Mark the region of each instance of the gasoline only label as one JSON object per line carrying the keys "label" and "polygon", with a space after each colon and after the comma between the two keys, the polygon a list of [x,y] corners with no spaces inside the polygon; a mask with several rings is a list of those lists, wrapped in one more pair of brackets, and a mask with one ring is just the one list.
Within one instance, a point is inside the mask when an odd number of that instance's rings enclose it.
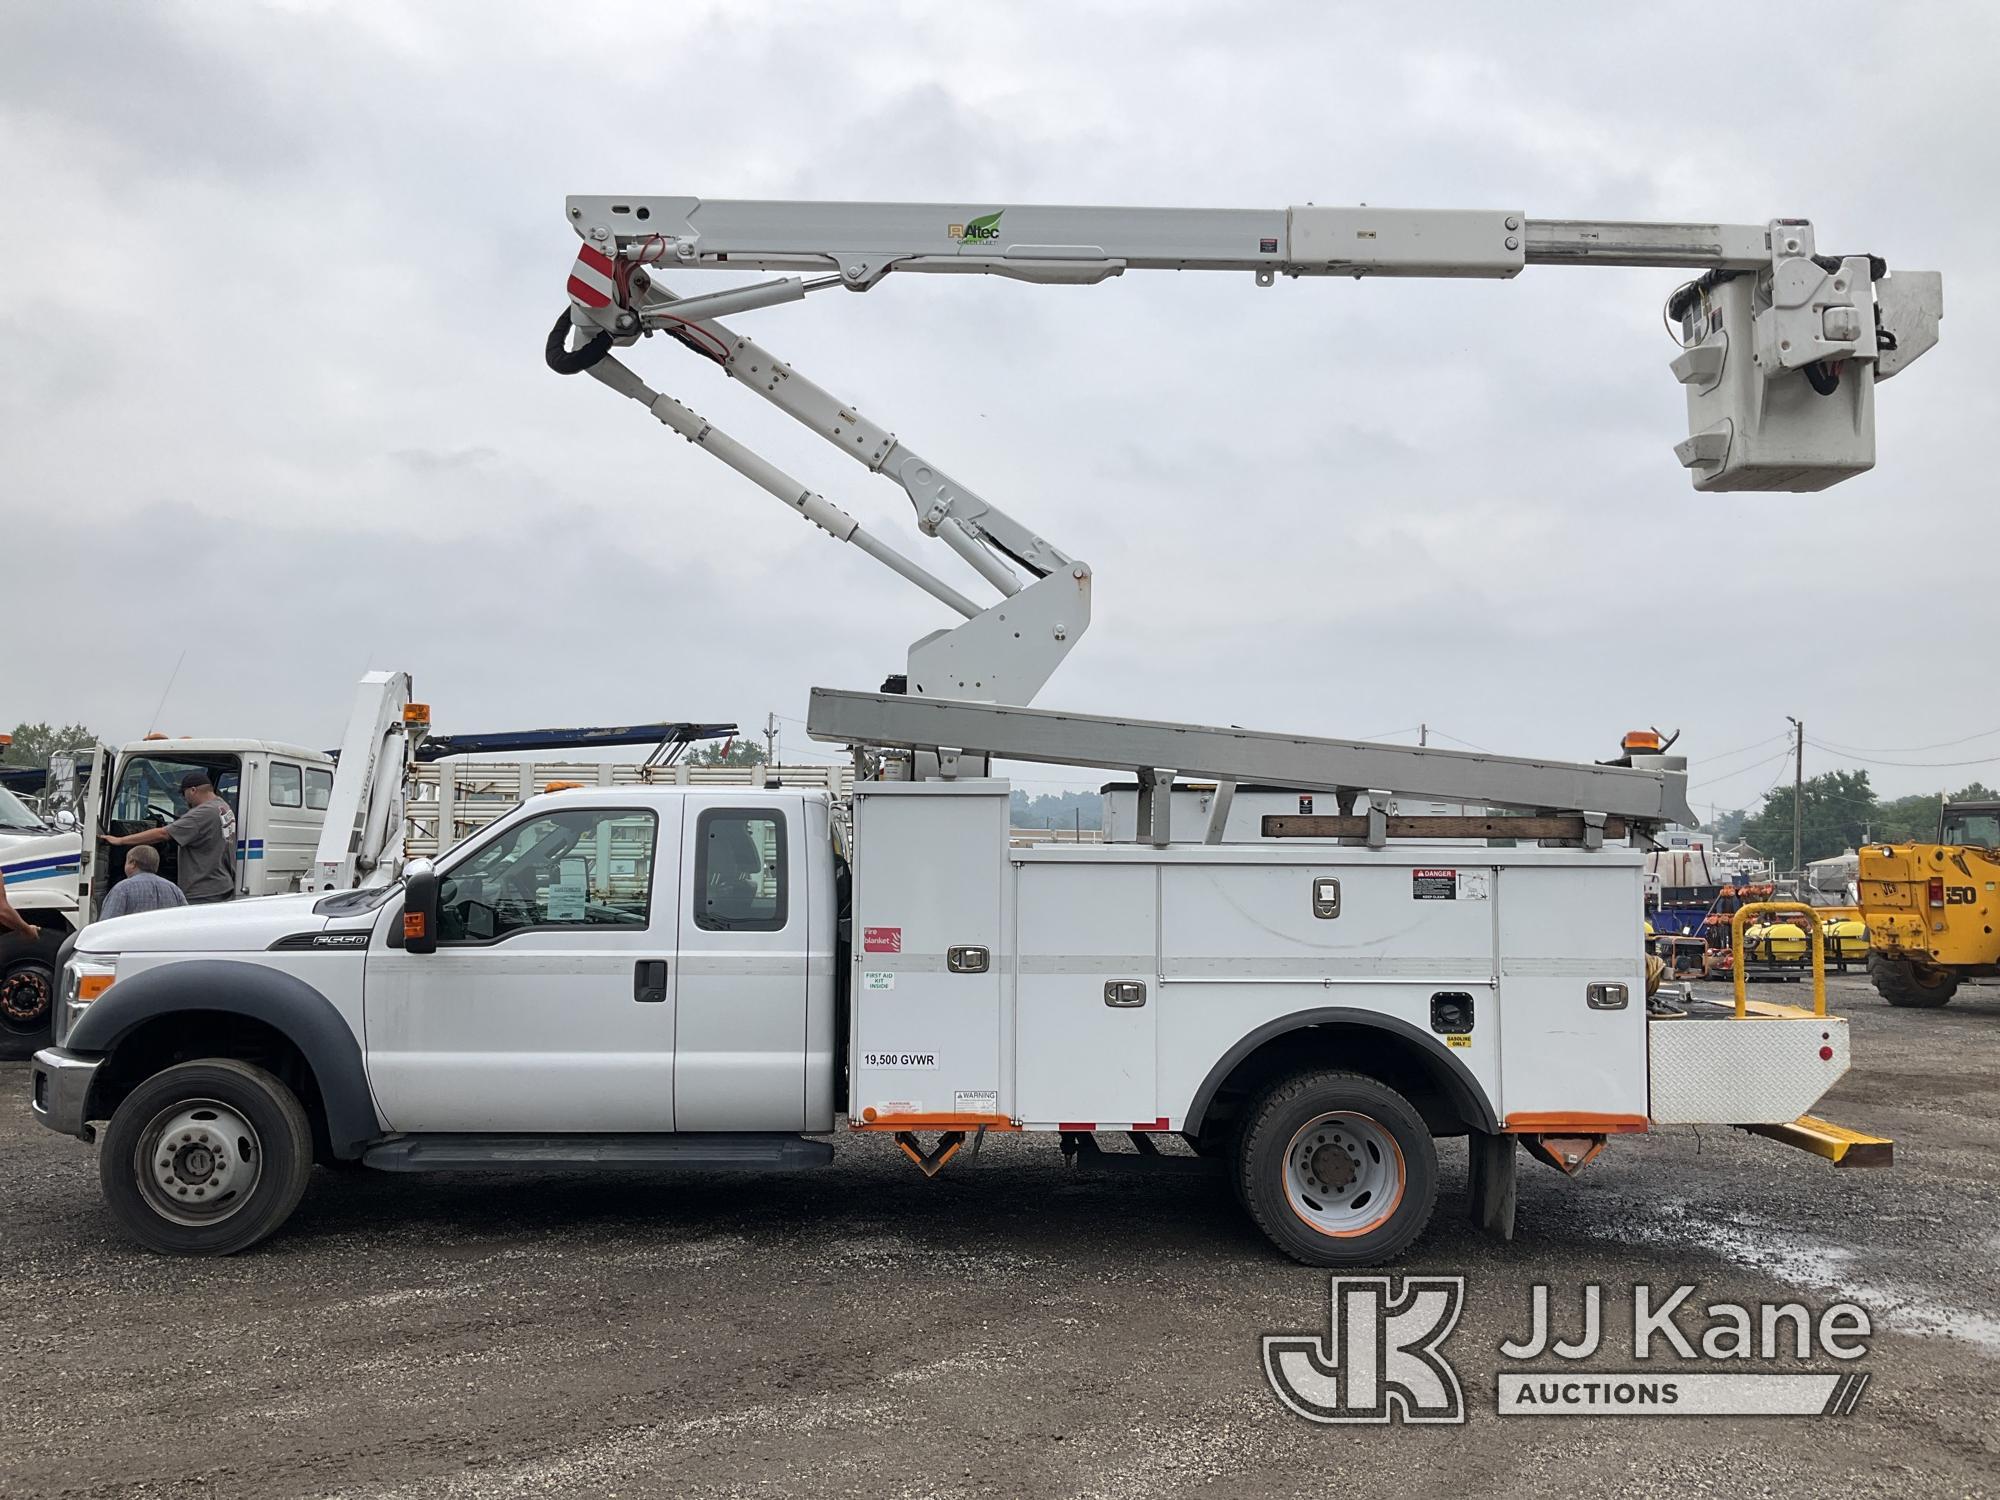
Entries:
{"label": "gasoline only label", "polygon": [[1412,891],[1413,900],[1458,900],[1458,873],[1455,869],[1419,868],[1412,871],[1413,886]]}

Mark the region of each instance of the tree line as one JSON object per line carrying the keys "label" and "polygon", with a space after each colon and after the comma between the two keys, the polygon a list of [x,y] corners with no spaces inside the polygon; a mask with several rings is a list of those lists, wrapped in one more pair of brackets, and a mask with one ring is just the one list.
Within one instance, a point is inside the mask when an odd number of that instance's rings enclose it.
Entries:
{"label": "tree line", "polygon": [[[1890,843],[1931,840],[1938,831],[1940,794],[1921,794],[1885,800],[1876,797],[1866,770],[1832,771],[1806,779],[1802,784],[1801,847],[1805,862],[1838,855],[1865,842]],[[1789,784],[1770,789],[1758,810],[1739,809],[1720,818],[1712,831],[1724,839],[1740,838],[1784,868],[1791,862],[1794,819],[1794,790]],[[1977,780],[1948,795],[1954,801],[2000,800],[2000,796]]]}

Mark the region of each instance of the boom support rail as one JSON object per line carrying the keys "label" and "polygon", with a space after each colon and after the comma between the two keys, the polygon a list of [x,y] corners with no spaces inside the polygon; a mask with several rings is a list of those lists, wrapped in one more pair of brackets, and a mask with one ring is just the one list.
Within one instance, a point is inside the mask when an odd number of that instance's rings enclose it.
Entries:
{"label": "boom support rail", "polygon": [[813,688],[808,715],[808,734],[821,741],[936,753],[947,770],[958,756],[989,756],[1013,760],[1099,767],[1133,773],[1141,783],[1140,826],[1156,842],[1165,842],[1167,793],[1176,775],[1210,777],[1231,785],[1252,782],[1335,792],[1345,799],[1376,791],[1416,793],[1489,806],[1584,813],[1585,827],[1601,836],[1606,816],[1620,817],[1640,833],[1670,822],[1693,823],[1684,773],[1559,762],[1169,722],[900,695]]}

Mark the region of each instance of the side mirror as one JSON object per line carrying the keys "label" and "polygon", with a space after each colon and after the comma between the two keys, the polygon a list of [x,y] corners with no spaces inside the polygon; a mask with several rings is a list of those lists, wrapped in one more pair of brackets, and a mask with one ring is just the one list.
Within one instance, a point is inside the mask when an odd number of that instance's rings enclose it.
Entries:
{"label": "side mirror", "polygon": [[404,872],[405,886],[402,920],[403,946],[408,953],[425,954],[434,952],[438,944],[439,910],[439,880],[432,861],[417,859],[409,862]]}
{"label": "side mirror", "polygon": [[78,820],[74,812],[67,808],[63,808],[56,811],[53,815],[53,824],[59,830],[65,832],[76,831],[79,825]]}

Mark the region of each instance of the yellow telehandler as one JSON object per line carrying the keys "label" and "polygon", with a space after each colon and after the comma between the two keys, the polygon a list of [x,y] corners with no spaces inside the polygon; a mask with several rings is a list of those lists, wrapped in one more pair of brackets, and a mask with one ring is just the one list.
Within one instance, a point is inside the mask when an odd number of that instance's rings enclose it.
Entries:
{"label": "yellow telehandler", "polygon": [[2000,975],[2000,818],[2000,802],[1942,802],[1937,842],[1865,846],[1859,853],[1859,903],[1868,928],[1870,977],[1883,998],[1893,1006],[1931,1008],[1947,1004],[1964,978]]}

